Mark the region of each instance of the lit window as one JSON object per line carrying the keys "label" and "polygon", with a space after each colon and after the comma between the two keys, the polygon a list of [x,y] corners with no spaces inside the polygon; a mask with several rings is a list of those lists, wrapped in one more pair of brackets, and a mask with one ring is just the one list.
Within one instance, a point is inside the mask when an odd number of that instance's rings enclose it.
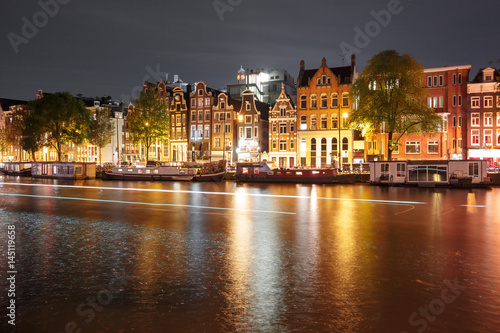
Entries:
{"label": "lit window", "polygon": [[310,129],[312,130],[316,130],[317,128],[317,116],[315,115],[311,115],[310,119],[311,121],[311,125]]}
{"label": "lit window", "polygon": [[331,128],[333,129],[337,129],[338,127],[338,117],[335,113],[333,116],[332,114],[331,123]]}
{"label": "lit window", "polygon": [[287,133],[287,124],[285,123],[280,123],[280,133],[283,134]]}
{"label": "lit window", "polygon": [[471,144],[477,146],[479,146],[480,142],[479,141],[479,137],[480,131],[478,130],[471,130]]}
{"label": "lit window", "polygon": [[493,113],[491,112],[486,112],[488,113],[484,113],[484,126],[492,126],[493,124]]}
{"label": "lit window", "polygon": [[480,124],[480,117],[479,113],[472,113],[471,116],[471,125],[474,126],[479,126]]}
{"label": "lit window", "polygon": [[321,125],[320,123],[321,129],[327,129],[327,116],[326,114],[322,114],[321,117]]}
{"label": "lit window", "polygon": [[493,106],[493,97],[491,96],[488,96],[484,97],[484,107],[487,108],[492,108]]}
{"label": "lit window", "polygon": [[428,141],[428,153],[431,154],[438,154],[439,152],[439,141],[435,140],[437,141]]}
{"label": "lit window", "polygon": [[301,118],[301,122],[300,129],[302,130],[306,130],[307,128],[307,117],[304,115],[302,115]]}
{"label": "lit window", "polygon": [[349,101],[348,94],[343,94],[342,99],[342,106],[344,107],[348,107],[349,105]]}
{"label": "lit window", "polygon": [[477,162],[469,162],[469,176],[472,177],[478,177],[479,175],[479,163]]}
{"label": "lit window", "polygon": [[301,95],[300,100],[300,105],[301,109],[306,109],[307,107],[307,99],[306,95]]}
{"label": "lit window", "polygon": [[332,108],[337,108],[338,106],[338,94],[335,93],[331,95],[331,104]]}
{"label": "lit window", "polygon": [[321,108],[326,108],[327,106],[327,96],[326,94],[322,94],[321,97]]}
{"label": "lit window", "polygon": [[476,97],[472,97],[471,100],[471,107],[474,108],[479,108],[480,106],[480,99],[477,95]]}
{"label": "lit window", "polygon": [[317,108],[317,96],[315,95],[311,95],[311,108]]}
{"label": "lit window", "polygon": [[252,116],[250,115],[246,115],[245,118],[245,123],[247,123],[247,124],[252,122]]}
{"label": "lit window", "polygon": [[488,129],[484,130],[484,144],[488,146],[491,146],[493,141],[493,131],[491,129]]}
{"label": "lit window", "polygon": [[282,151],[286,151],[287,149],[287,141],[285,140],[280,140],[279,145],[279,150]]}
{"label": "lit window", "polygon": [[420,154],[420,141],[407,141],[406,144],[406,154]]}

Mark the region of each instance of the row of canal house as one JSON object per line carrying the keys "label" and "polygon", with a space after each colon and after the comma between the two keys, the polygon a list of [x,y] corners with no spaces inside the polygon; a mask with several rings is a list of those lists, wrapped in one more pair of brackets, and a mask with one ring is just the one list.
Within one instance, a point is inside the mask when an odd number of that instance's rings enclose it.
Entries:
{"label": "row of canal house", "polygon": [[[224,158],[231,163],[242,161],[271,160],[281,167],[304,166],[316,167],[365,162],[363,137],[347,128],[347,120],[350,114],[349,90],[357,75],[354,55],[350,66],[329,68],[324,57],[319,68],[305,70],[305,63],[301,60],[299,76],[297,82],[299,103],[297,107],[290,95],[286,93],[286,88],[282,83],[280,94],[272,106],[256,100],[254,92],[247,90],[242,92],[241,100],[233,99],[225,93],[208,87],[202,80],[197,83],[192,91],[185,92],[180,88],[168,89],[164,82],[153,84],[146,82],[143,89],[157,89],[161,98],[166,98],[171,115],[172,128],[170,134],[170,145],[159,142],[151,147],[150,156],[154,159],[176,161],[216,161]],[[143,159],[143,154],[131,154],[140,152],[140,147],[125,138],[127,160]]]}
{"label": "row of canal house", "polygon": [[[64,162],[74,161],[83,162],[98,162],[100,154],[103,163],[117,163],[122,160],[123,148],[123,134],[124,116],[127,111],[123,104],[112,103],[104,98],[99,100],[78,96],[85,106],[95,118],[97,113],[109,108],[111,112],[112,122],[115,129],[115,134],[111,138],[110,143],[101,149],[94,145],[88,142],[78,145],[70,142],[62,145],[62,153],[61,160]],[[17,133],[13,122],[20,121],[21,112],[27,105],[28,101],[5,99],[0,99],[0,129],[6,133],[10,140],[4,147],[0,160],[5,161],[31,161],[33,157],[22,149],[20,142],[21,138],[21,133]],[[35,160],[40,161],[57,161],[57,151],[51,147],[45,146],[34,154]],[[50,93],[45,93],[39,89],[35,98],[39,99]]]}
{"label": "row of canal house", "polygon": [[[488,167],[500,167],[500,100],[497,80],[500,76],[498,70],[490,67],[480,69],[473,79],[469,82],[470,65],[424,69],[425,75],[423,85],[427,91],[427,103],[436,113],[442,117],[442,127],[438,133],[408,134],[401,139],[398,148],[392,154],[393,160],[488,160]],[[368,160],[383,160],[387,153],[387,134],[382,133],[366,138],[366,145]]]}
{"label": "row of canal house", "polygon": [[[300,102],[298,109],[283,85],[279,96],[273,106],[257,101],[253,92],[249,90],[242,91],[241,101],[232,98],[225,93],[207,87],[203,81],[198,82],[192,91],[184,92],[179,87],[169,91],[163,81],[157,84],[145,83],[144,89],[157,89],[161,98],[166,98],[171,115],[172,128],[170,134],[170,139],[169,152],[164,151],[160,142],[152,146],[150,154],[154,159],[177,161],[214,161],[225,158],[231,163],[239,161],[272,160],[280,167],[303,166],[318,167],[341,163],[352,163],[357,157],[360,163],[364,161],[363,148],[363,139],[353,136],[354,131],[347,128],[346,121],[350,113],[351,107],[348,96],[350,87],[357,75],[354,56],[351,66],[332,68],[328,67],[324,58],[320,68],[306,70],[302,60],[298,82]],[[135,145],[126,141],[126,147]]]}

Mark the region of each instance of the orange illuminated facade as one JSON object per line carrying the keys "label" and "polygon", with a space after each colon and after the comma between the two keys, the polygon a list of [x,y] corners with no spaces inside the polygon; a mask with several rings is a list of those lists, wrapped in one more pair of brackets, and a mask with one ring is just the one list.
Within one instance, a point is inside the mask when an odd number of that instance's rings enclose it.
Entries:
{"label": "orange illuminated facade", "polygon": [[297,85],[298,138],[297,152],[298,156],[297,165],[311,167],[342,166],[353,163],[364,163],[364,140],[355,136],[353,130],[348,129],[347,122],[351,112],[352,108],[349,98],[350,87],[358,75],[356,67],[356,60],[353,54],[350,66],[336,67],[328,67],[324,57],[320,67],[306,70],[304,60],[301,61]]}
{"label": "orange illuminated facade", "polygon": [[284,85],[282,84],[281,92],[269,114],[269,158],[273,161],[275,165],[281,168],[295,167],[297,160],[297,152],[296,148],[297,140],[297,110],[289,95],[286,93]]}

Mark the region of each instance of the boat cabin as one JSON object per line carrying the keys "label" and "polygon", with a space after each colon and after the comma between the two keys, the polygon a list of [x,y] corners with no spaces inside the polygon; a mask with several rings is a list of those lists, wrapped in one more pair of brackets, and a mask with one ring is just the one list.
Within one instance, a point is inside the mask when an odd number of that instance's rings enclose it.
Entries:
{"label": "boat cabin", "polygon": [[5,174],[7,175],[22,176],[31,176],[31,172],[32,162],[3,162],[1,163],[0,164],[0,171]]}
{"label": "boat cabin", "polygon": [[414,184],[436,184],[441,185],[459,183],[467,183],[478,184],[487,181],[487,161],[451,160],[423,160],[421,161],[374,161],[370,162],[370,182],[375,183]]}
{"label": "boat cabin", "polygon": [[45,178],[68,179],[92,179],[96,178],[96,165],[93,161],[92,163],[86,162],[33,162],[31,173],[32,177],[37,178]]}

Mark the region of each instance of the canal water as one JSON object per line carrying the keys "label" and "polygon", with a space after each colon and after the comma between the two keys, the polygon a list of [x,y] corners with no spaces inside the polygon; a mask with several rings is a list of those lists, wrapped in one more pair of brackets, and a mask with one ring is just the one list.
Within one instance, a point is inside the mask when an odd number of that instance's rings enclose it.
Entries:
{"label": "canal water", "polygon": [[[127,182],[94,180],[67,182],[3,177],[0,181],[0,242],[1,332],[13,332],[7,307],[14,298],[16,332],[369,332],[500,332],[500,189],[433,189],[378,187],[366,185],[319,185],[164,182]],[[10,285],[7,249],[9,225],[15,225],[15,297],[8,296]]]}

